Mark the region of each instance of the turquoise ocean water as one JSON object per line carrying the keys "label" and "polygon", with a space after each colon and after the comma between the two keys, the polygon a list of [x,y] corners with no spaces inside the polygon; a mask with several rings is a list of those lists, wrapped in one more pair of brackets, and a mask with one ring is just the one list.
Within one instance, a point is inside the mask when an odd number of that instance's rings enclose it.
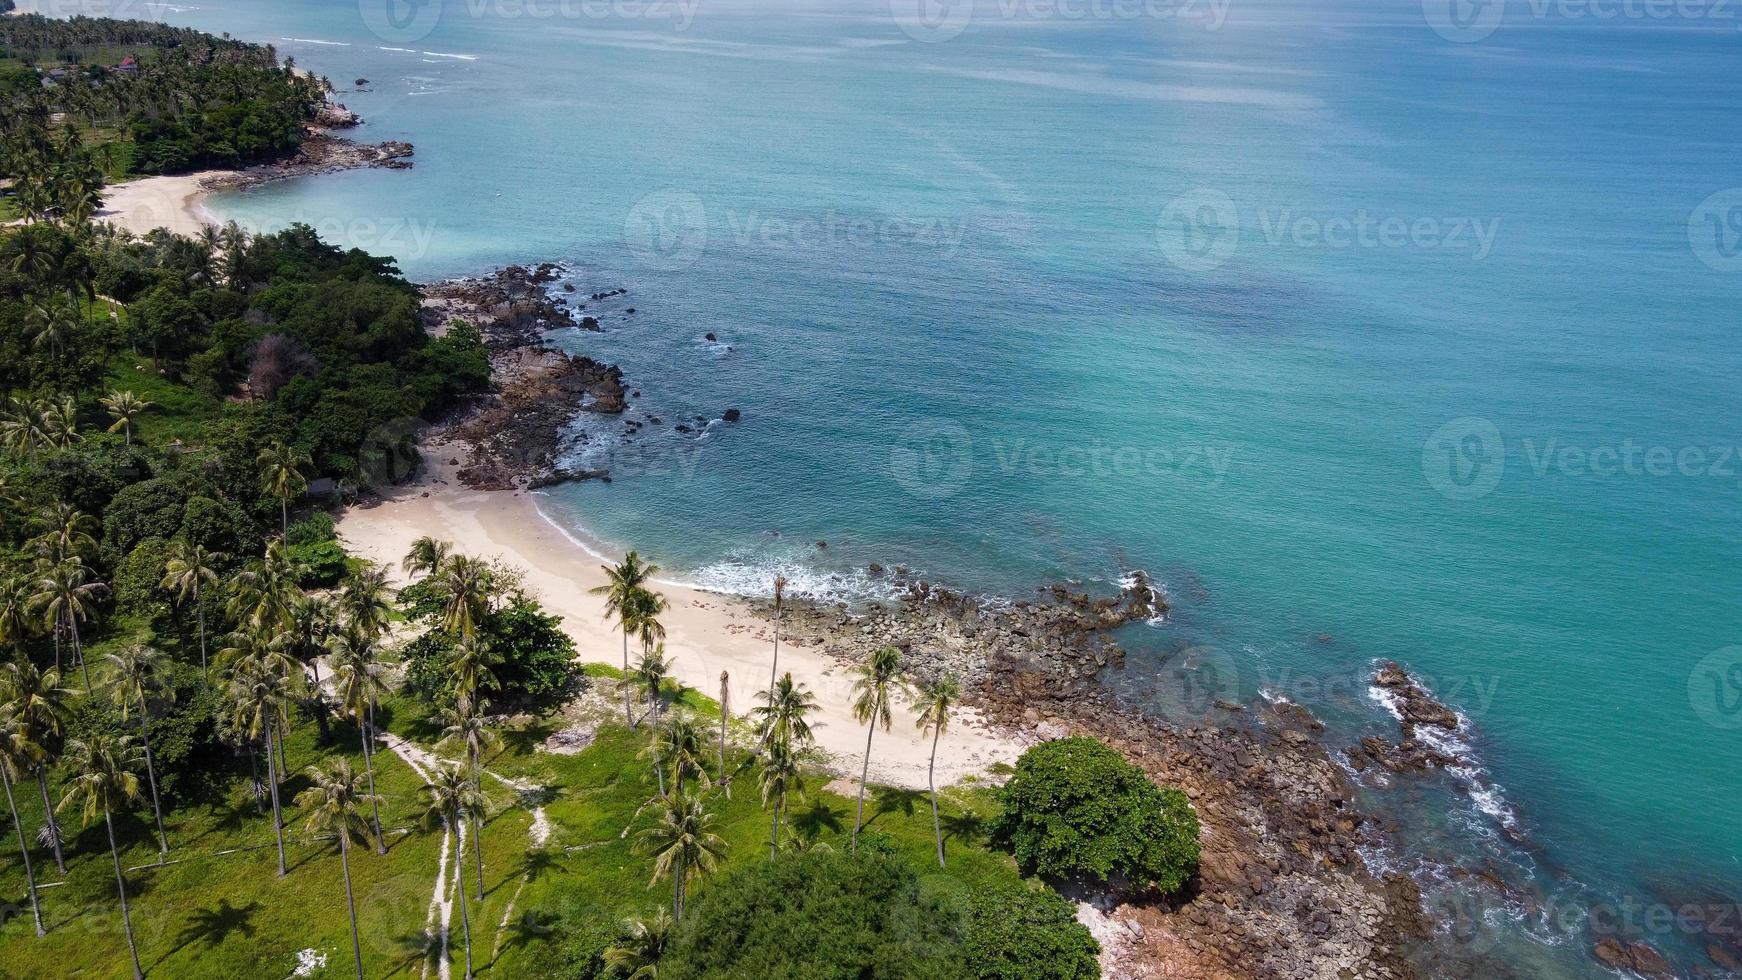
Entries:
{"label": "turquoise ocean water", "polygon": [[[1424,962],[1441,975],[1591,975],[1586,916],[1657,944],[1691,972],[1709,940],[1651,910],[1714,910],[1742,895],[1742,562],[1738,409],[1742,404],[1742,24],[1723,6],[1326,2],[893,4],[459,2],[390,10],[367,0],[206,0],[136,12],[273,44],[333,82],[368,122],[359,137],[415,141],[416,169],[319,177],[212,201],[214,212],[264,226],[302,219],[431,279],[546,258],[569,263],[581,294],[623,286],[627,296],[588,305],[607,330],[564,342],[622,364],[663,426],[623,449],[579,451],[614,467],[616,482],[559,488],[543,501],[549,517],[604,551],[632,542],[687,581],[758,592],[778,568],[819,594],[876,595],[866,563],[903,564],[955,587],[1010,597],[1062,578],[1104,589],[1139,567],[1164,581],[1176,603],[1172,622],[1130,628],[1131,663],[1111,682],[1165,714],[1187,717],[1219,693],[1292,698],[1331,720],[1338,741],[1397,728],[1365,683],[1376,657],[1402,660],[1467,717],[1470,766],[1448,780],[1368,789],[1401,843],[1376,859],[1414,870],[1455,926]],[[1455,883],[1449,866],[1498,868],[1525,896],[1505,903]],[[684,437],[669,425],[731,407],[744,421]]]}

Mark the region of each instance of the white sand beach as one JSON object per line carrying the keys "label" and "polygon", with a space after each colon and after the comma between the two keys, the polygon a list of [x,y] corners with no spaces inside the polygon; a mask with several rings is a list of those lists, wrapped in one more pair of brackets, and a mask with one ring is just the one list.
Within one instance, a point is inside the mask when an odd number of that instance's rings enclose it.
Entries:
{"label": "white sand beach", "polygon": [[[400,578],[399,563],[414,540],[426,534],[453,543],[458,551],[476,557],[503,560],[526,571],[526,586],[554,613],[560,614],[584,661],[622,664],[622,635],[603,616],[603,601],[587,592],[606,580],[598,561],[545,520],[528,493],[472,491],[450,477],[446,464],[425,453],[434,471],[418,484],[398,490],[382,503],[348,510],[339,520],[339,534],[350,552],[389,567]],[[717,698],[722,670],[730,673],[730,709],[740,717],[756,704],[754,694],[767,686],[772,652],[771,626],[734,597],[666,584],[658,587],[670,604],[661,621],[667,630],[666,651],[675,660],[675,678]],[[842,773],[857,779],[867,730],[853,719],[849,707],[851,680],[848,670],[817,650],[782,642],[779,665],[808,687],[821,705],[814,722],[818,743]],[[941,740],[936,774],[939,787],[983,771],[995,761],[1014,762],[1024,745],[980,726],[973,712],[964,708]],[[872,782],[924,788],[931,740],[916,728],[914,713],[904,704],[897,708],[890,732],[876,732],[870,770]]]}
{"label": "white sand beach", "polygon": [[143,235],[155,228],[165,228],[177,234],[189,236],[197,235],[202,227],[212,222],[199,205],[205,192],[200,185],[203,180],[232,172],[215,170],[183,175],[147,177],[107,186],[103,190],[104,205],[94,216],[94,221],[111,223],[137,235]]}

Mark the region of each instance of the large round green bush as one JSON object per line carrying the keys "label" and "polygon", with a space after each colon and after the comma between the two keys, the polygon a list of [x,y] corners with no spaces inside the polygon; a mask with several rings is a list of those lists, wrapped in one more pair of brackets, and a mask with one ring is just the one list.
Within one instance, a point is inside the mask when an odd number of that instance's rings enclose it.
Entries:
{"label": "large round green bush", "polygon": [[1093,980],[1101,975],[1098,962],[1099,945],[1087,928],[1077,921],[1073,904],[1055,892],[1037,884],[990,885],[974,892],[970,899],[971,911],[966,938],[967,960],[977,980]]}
{"label": "large round green bush", "polygon": [[1133,883],[1170,892],[1180,889],[1196,871],[1199,855],[1197,816],[1181,792],[1156,786],[1144,772],[1097,739],[1076,737],[1042,743],[1025,752],[1001,794],[1003,810],[993,825],[994,837],[1012,849],[1023,872],[1065,879],[1087,878],[1104,881],[1117,872]]}

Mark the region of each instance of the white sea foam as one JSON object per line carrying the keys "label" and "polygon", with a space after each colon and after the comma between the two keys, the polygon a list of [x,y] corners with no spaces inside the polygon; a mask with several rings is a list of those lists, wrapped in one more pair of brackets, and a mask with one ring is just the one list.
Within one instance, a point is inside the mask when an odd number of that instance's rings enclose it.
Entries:
{"label": "white sea foam", "polygon": [[281,37],[280,40],[298,43],[311,44],[327,46],[351,46],[349,42],[344,42],[320,39],[289,37]]}
{"label": "white sea foam", "polygon": [[[1417,725],[1414,730],[1416,738],[1434,750],[1456,760],[1456,764],[1446,767],[1446,771],[1460,783],[1478,811],[1503,829],[1510,831],[1517,829],[1519,821],[1516,813],[1504,796],[1504,787],[1492,781],[1488,772],[1480,763],[1471,741],[1473,727],[1467,716],[1454,709],[1458,726],[1450,732],[1433,726]],[[1401,723],[1404,718],[1401,697],[1390,690],[1376,685],[1369,685],[1368,696]]]}
{"label": "white sea foam", "polygon": [[429,57],[451,59],[467,61],[477,61],[479,56],[475,55],[454,53],[448,53],[429,51],[421,51],[420,53]]}
{"label": "white sea foam", "polygon": [[759,598],[773,597],[772,583],[777,575],[787,578],[786,590],[789,594],[821,602],[841,602],[894,601],[903,590],[889,579],[874,577],[864,570],[832,571],[819,569],[789,557],[747,552],[737,552],[697,570],[688,582],[677,583],[708,591]]}
{"label": "white sea foam", "polygon": [[401,53],[419,53],[414,49],[402,48],[398,47],[377,46],[377,50]]}

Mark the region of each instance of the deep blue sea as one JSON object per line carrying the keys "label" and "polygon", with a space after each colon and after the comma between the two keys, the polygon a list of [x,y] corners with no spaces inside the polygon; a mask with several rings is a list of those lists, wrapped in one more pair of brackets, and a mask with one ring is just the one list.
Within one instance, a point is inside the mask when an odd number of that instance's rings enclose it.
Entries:
{"label": "deep blue sea", "polygon": [[[1129,665],[1110,682],[1173,718],[1206,711],[1213,695],[1288,697],[1331,721],[1333,743],[1398,728],[1366,684],[1376,658],[1401,660],[1469,719],[1457,740],[1473,763],[1446,779],[1368,789],[1399,841],[1375,860],[1414,870],[1454,927],[1424,961],[1436,975],[1593,975],[1590,927],[1651,940],[1687,971],[1711,967],[1688,908],[1742,944],[1742,921],[1720,909],[1742,897],[1742,426],[1742,14],[1718,1],[1033,0],[753,3],[742,0],[429,0],[207,0],[169,8],[128,0],[128,11],[268,43],[327,77],[368,121],[358,138],[415,141],[416,169],[319,177],[211,201],[218,215],[272,228],[294,220],[398,260],[419,281],[546,259],[568,263],[580,295],[623,287],[627,295],[586,305],[606,329],[562,342],[622,365],[641,392],[632,414],[651,425],[627,447],[576,450],[613,468],[616,480],[561,488],[544,499],[547,515],[604,550],[636,545],[686,580],[755,593],[780,569],[813,592],[860,599],[879,592],[866,564],[897,565],[967,590],[1017,598],[1061,578],[1105,590],[1139,567],[1168,586],[1172,620],[1128,629]],[[1523,894],[1506,902],[1456,879],[1492,866]],[[744,419],[681,435],[672,424],[736,407]]]}

